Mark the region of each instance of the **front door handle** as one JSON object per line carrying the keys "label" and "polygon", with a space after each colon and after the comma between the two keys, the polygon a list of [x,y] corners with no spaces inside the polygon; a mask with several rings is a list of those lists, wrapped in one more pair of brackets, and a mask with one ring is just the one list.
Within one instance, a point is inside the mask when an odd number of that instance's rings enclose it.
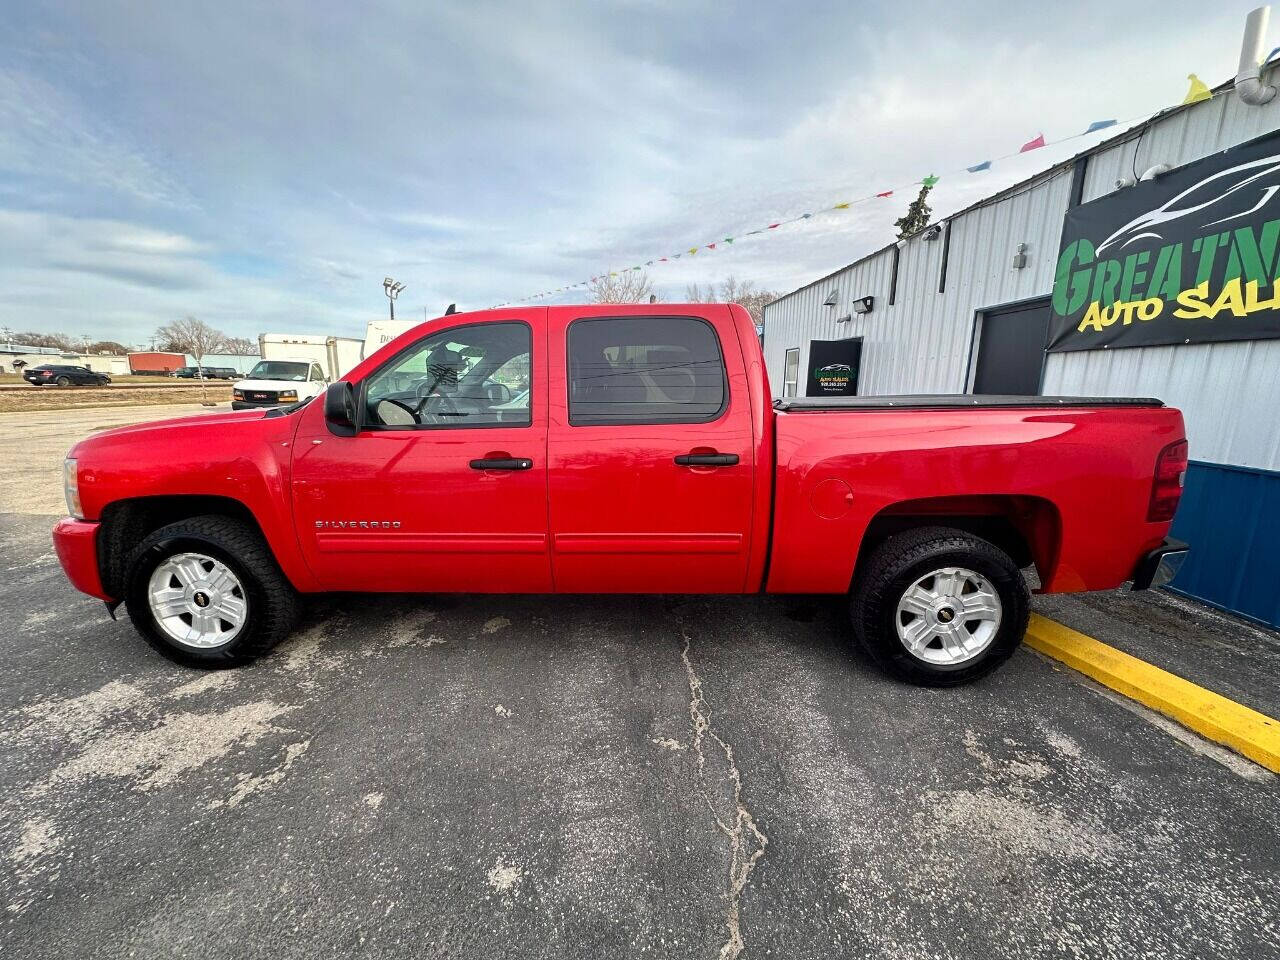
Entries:
{"label": "front door handle", "polygon": [[490,459],[475,459],[470,461],[470,467],[475,470],[527,470],[533,468],[533,460],[525,458],[492,458]]}
{"label": "front door handle", "polygon": [[718,453],[706,454],[691,454],[677,455],[673,459],[676,465],[685,466],[730,466],[739,464],[739,456],[735,454],[722,454]]}

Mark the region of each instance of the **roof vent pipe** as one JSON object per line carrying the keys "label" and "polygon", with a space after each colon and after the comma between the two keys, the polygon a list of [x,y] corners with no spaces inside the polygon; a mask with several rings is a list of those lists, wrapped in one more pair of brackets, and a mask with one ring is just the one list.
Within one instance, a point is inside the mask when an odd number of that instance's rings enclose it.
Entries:
{"label": "roof vent pipe", "polygon": [[1262,105],[1271,101],[1276,93],[1276,86],[1262,83],[1261,78],[1264,39],[1269,25],[1270,6],[1262,6],[1250,12],[1247,17],[1245,30],[1234,88],[1242,101],[1250,105]]}

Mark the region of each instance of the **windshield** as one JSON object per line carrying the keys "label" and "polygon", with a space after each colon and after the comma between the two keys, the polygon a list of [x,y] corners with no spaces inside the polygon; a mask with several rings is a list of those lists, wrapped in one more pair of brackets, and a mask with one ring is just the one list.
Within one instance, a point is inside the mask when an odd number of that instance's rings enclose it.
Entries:
{"label": "windshield", "polygon": [[310,364],[303,362],[275,361],[261,361],[254,366],[248,377],[258,379],[296,381],[301,382],[306,381]]}

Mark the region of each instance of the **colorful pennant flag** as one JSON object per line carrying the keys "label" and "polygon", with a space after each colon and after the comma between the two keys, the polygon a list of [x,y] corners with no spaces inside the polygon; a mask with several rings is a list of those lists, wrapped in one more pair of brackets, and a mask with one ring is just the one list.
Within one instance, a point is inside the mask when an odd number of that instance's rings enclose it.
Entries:
{"label": "colorful pennant flag", "polygon": [[1196,74],[1192,73],[1187,76],[1190,83],[1190,87],[1186,97],[1182,100],[1182,105],[1186,105],[1210,99],[1212,98],[1212,93],[1206,85],[1200,80]]}
{"label": "colorful pennant flag", "polygon": [[[765,227],[755,229],[742,234],[738,237],[725,237],[721,240],[689,248],[686,253],[692,257],[701,249],[716,251],[718,243],[732,245],[736,239],[760,235],[787,225],[812,219],[816,214],[809,212],[800,215],[770,223]],[[1189,74],[1190,87],[1181,104],[1188,105],[1211,99],[1214,93],[1194,74]],[[891,189],[849,201],[841,201],[824,210],[829,211],[849,210],[853,206],[873,198],[891,198],[896,192]],[[1053,141],[1055,145],[1114,126],[1121,122],[1115,119],[1092,121],[1084,132]],[[521,298],[515,302],[526,302],[588,285],[588,280]],[[1018,155],[1050,145],[1042,132],[1018,148]],[[995,161],[985,160],[962,169],[970,173],[976,173],[991,170]],[[676,252],[668,257],[663,257],[643,262],[646,267],[678,260],[685,254]],[[929,174],[916,183],[928,188],[936,186],[942,178],[937,174]],[[606,279],[603,273],[590,278],[590,284]],[[1017,155],[1010,152],[995,159],[1000,160]],[[608,277],[617,277],[619,272],[609,271]],[[629,271],[640,271],[642,266],[632,266]],[[1131,120],[1145,119],[1137,116]],[[1272,54],[1280,53],[1279,47]]]}

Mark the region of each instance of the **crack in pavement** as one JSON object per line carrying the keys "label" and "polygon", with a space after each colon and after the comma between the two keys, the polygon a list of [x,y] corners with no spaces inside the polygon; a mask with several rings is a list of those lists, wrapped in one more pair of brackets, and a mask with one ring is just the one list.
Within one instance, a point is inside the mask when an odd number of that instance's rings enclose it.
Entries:
{"label": "crack in pavement", "polygon": [[[727,938],[719,952],[720,960],[735,960],[745,947],[740,924],[740,903],[742,893],[759,860],[763,857],[768,839],[742,802],[742,777],[735,761],[732,747],[714,731],[702,691],[702,681],[695,671],[690,658],[691,638],[682,626],[683,646],[681,657],[685,670],[690,692],[690,718],[693,731],[692,747],[695,753],[702,795],[718,828],[729,840],[731,858],[724,897],[727,902],[725,922]],[[720,749],[727,767],[726,778],[732,788],[733,813],[728,822],[717,810],[709,792],[705,773],[706,757],[703,748],[704,738],[711,738]]]}

